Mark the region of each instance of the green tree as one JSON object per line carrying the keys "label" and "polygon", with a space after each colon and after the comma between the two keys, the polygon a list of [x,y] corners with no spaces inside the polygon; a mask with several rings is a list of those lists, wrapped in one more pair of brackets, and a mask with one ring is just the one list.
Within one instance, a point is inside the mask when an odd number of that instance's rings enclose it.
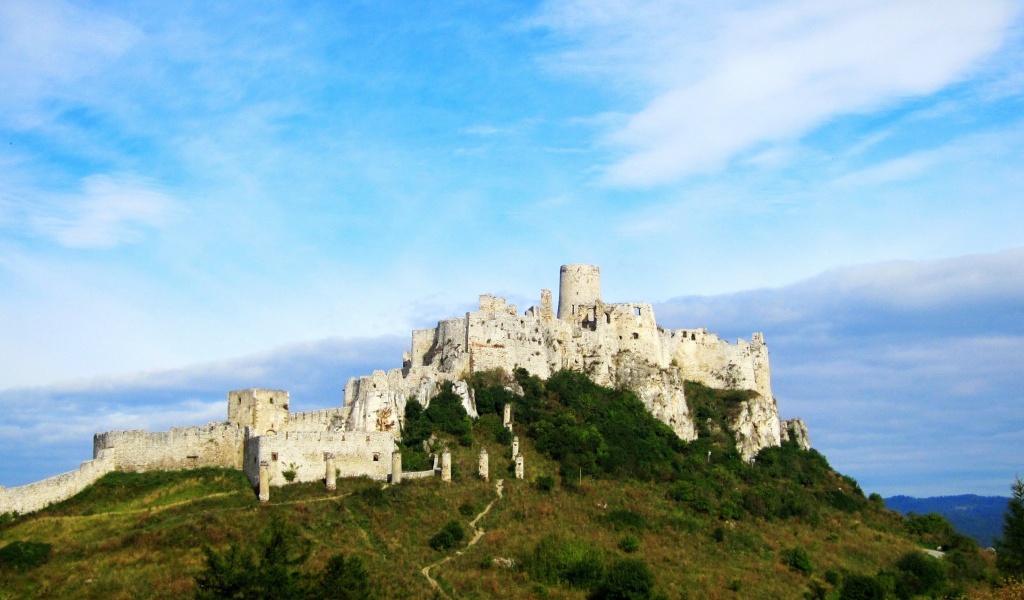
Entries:
{"label": "green tree", "polygon": [[1018,476],[1011,486],[1012,496],[1008,504],[1008,509],[1004,515],[1003,536],[994,542],[997,553],[997,565],[999,569],[1008,575],[1024,575],[1024,481]]}

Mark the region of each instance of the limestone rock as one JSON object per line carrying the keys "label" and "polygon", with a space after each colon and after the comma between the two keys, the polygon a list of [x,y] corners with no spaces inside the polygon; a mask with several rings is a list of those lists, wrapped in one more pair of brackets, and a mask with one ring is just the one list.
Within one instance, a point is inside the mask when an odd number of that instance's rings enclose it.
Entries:
{"label": "limestone rock", "polygon": [[800,448],[808,451],[811,447],[807,426],[803,420],[799,418],[785,420],[781,421],[780,436],[781,442],[795,441]]}

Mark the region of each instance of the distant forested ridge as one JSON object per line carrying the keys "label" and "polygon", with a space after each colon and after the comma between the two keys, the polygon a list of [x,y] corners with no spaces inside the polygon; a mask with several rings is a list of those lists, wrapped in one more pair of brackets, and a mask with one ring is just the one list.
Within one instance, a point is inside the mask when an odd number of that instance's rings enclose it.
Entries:
{"label": "distant forested ridge", "polygon": [[992,547],[994,538],[1002,534],[1003,516],[1007,509],[1009,498],[997,496],[979,496],[971,494],[965,495],[918,498],[901,495],[883,499],[887,508],[904,514],[913,513],[920,514],[937,513],[942,515],[961,533],[975,539],[982,547]]}

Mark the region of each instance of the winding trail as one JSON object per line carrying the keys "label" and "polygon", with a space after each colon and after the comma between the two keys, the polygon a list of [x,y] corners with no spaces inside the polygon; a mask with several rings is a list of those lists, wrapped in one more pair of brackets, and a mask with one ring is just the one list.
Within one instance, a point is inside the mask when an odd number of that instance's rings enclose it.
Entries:
{"label": "winding trail", "polygon": [[[495,503],[503,497],[503,480],[499,479],[496,483],[496,489],[497,497],[488,504],[469,524],[474,530],[474,534],[471,540],[467,543],[465,550],[477,543],[485,533],[485,529],[476,527],[477,522],[486,515]],[[459,550],[448,556],[422,568],[421,572],[427,580],[431,587],[442,597],[451,600],[437,582],[430,576],[429,572],[432,568],[437,567],[455,557],[463,554],[463,550]]]}

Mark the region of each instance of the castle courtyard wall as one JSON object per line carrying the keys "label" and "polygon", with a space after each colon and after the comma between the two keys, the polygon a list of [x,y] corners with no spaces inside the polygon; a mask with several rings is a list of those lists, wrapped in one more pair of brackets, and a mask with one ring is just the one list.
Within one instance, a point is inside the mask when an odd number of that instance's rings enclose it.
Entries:
{"label": "castle courtyard wall", "polygon": [[[325,453],[333,453],[335,466],[341,477],[357,477],[364,476],[383,481],[387,480],[391,472],[391,459],[395,446],[395,436],[389,432],[287,432],[250,438],[246,443],[244,471],[255,488],[259,483],[259,467],[261,462],[267,462],[271,486],[281,486],[292,483],[324,481],[326,470]],[[283,473],[290,470],[296,473],[290,483]]]}
{"label": "castle courtyard wall", "polygon": [[205,426],[173,428],[166,432],[151,432],[144,430],[113,431],[95,434],[94,439],[94,458],[104,451],[117,470],[140,472],[152,470],[177,470],[202,467],[218,467],[241,468],[243,462],[242,451],[246,435],[245,427],[232,423],[212,423]]}

